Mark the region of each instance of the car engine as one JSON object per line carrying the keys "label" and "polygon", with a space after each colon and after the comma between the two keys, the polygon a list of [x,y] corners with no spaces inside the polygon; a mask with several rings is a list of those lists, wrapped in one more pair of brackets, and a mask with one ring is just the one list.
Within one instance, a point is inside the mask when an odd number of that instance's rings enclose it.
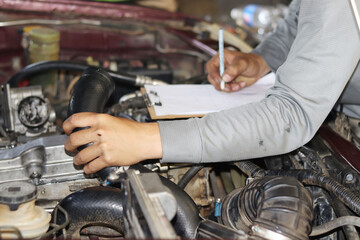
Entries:
{"label": "car engine", "polygon": [[[46,1],[42,0],[20,1],[0,0],[0,124],[0,239],[112,239],[116,238],[155,239],[315,239],[328,240],[359,239],[360,215],[359,181],[360,165],[360,152],[357,139],[348,126],[346,117],[332,112],[314,138],[307,144],[288,154],[237,162],[198,164],[161,164],[155,159],[128,167],[110,167],[89,175],[73,163],[73,155],[64,151],[64,144],[67,138],[61,126],[66,117],[78,112],[98,112],[142,122],[152,122],[141,89],[146,84],[207,84],[205,63],[216,54],[218,25],[182,14],[124,4],[70,0]],[[247,52],[253,47],[227,31],[225,41],[227,47]]]}

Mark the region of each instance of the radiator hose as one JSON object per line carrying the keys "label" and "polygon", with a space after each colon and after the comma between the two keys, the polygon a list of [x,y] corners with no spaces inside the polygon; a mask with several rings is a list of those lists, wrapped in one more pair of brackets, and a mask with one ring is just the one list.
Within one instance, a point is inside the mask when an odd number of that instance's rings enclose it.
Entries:
{"label": "radiator hose", "polygon": [[[199,226],[201,220],[199,211],[197,206],[190,196],[180,187],[176,184],[168,179],[164,177],[160,176],[161,182],[169,189],[174,196],[177,201],[177,209],[176,214],[173,220],[171,221],[176,233],[182,238],[185,239],[194,239],[196,235],[198,226]],[[140,164],[137,164],[130,167],[131,169],[135,169],[141,172],[149,172],[151,171]]]}
{"label": "radiator hose", "polygon": [[[66,231],[66,238],[73,239],[80,239],[80,233],[83,228],[87,226],[104,226],[115,230],[125,236],[126,234],[126,229],[124,224],[123,201],[123,193],[119,188],[98,186],[84,189],[71,194],[62,200],[59,204],[68,213],[70,222]],[[51,221],[60,224],[65,221],[63,214],[57,212],[57,219]],[[54,219],[54,212],[53,217]]]}

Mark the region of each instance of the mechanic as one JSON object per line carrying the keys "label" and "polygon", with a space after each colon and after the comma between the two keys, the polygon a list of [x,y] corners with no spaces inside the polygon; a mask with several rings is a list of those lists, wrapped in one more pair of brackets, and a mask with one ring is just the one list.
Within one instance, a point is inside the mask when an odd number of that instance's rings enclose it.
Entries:
{"label": "mechanic", "polygon": [[[85,173],[92,173],[108,166],[134,164],[147,159],[161,159],[161,162],[177,162],[198,163],[242,160],[287,153],[307,143],[314,135],[338,100],[345,89],[342,99],[348,104],[345,110],[350,116],[360,118],[360,100],[360,71],[358,65],[360,54],[360,38],[349,1],[340,0],[293,0],[288,15],[278,26],[274,33],[265,40],[250,54],[232,51],[225,51],[225,70],[226,92],[239,91],[245,84],[232,81],[239,75],[259,78],[270,71],[276,72],[276,81],[274,87],[267,91],[267,96],[261,101],[232,109],[209,114],[202,118],[192,118],[187,120],[165,121],[150,123],[140,123],[103,114],[87,113],[74,114],[63,123],[64,131],[70,136],[64,145],[67,151],[76,151],[77,147],[91,142],[93,144],[75,155],[74,160],[75,165],[84,165]],[[218,55],[207,63],[208,80],[218,89],[220,81]],[[91,127],[71,134],[74,127]]]}

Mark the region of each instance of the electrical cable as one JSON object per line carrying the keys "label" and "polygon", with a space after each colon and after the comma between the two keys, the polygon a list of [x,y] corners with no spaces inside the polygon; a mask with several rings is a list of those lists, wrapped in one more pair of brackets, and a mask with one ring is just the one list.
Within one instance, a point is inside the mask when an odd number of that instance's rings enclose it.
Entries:
{"label": "electrical cable", "polygon": [[[348,208],[339,200],[332,194],[331,193],[332,200],[332,204],[331,204],[337,217],[349,216],[350,214]],[[342,229],[346,238],[347,239],[356,240],[360,240],[360,237],[355,226],[351,225],[344,225],[346,226],[342,226]]]}
{"label": "electrical cable", "polygon": [[266,175],[279,176],[287,176],[294,177],[305,185],[312,185],[324,188],[325,189],[332,193],[347,206],[358,215],[360,215],[360,198],[356,195],[350,190],[342,185],[334,179],[330,177],[320,174],[310,170],[270,170],[266,171]]}
{"label": "electrical cable", "polygon": [[355,226],[360,227],[360,217],[350,216],[342,216],[344,217],[340,217],[328,222],[321,225],[320,226],[316,226],[312,228],[312,231],[309,236],[316,236],[324,234],[333,230],[340,227],[347,225],[351,225]]}
{"label": "electrical cable", "polygon": [[237,161],[239,162],[234,162],[234,165],[238,168],[244,173],[250,177],[264,177],[265,175],[265,170],[261,168],[255,164],[249,161]]}
{"label": "electrical cable", "polygon": [[347,206],[358,215],[360,215],[360,198],[347,188],[342,185],[334,179],[330,177],[315,172],[311,170],[268,170],[266,171],[249,161],[241,161],[233,164],[236,166],[242,171],[249,176],[253,177],[274,176],[288,176],[293,177],[297,179],[301,182],[306,185],[312,185],[324,188],[325,189],[332,193]]}

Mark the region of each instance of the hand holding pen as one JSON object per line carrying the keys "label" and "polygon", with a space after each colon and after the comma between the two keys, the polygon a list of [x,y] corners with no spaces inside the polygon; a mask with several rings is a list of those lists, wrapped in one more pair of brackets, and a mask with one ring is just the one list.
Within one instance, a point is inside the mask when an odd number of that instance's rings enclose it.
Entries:
{"label": "hand holding pen", "polygon": [[219,29],[219,53],[212,58],[206,65],[206,69],[208,73],[208,81],[218,90],[228,92],[232,92],[237,91],[247,86],[249,86],[262,76],[269,72],[270,70],[265,61],[261,56],[254,54],[250,53],[244,53],[239,51],[235,51],[224,49],[224,44],[223,29]]}

